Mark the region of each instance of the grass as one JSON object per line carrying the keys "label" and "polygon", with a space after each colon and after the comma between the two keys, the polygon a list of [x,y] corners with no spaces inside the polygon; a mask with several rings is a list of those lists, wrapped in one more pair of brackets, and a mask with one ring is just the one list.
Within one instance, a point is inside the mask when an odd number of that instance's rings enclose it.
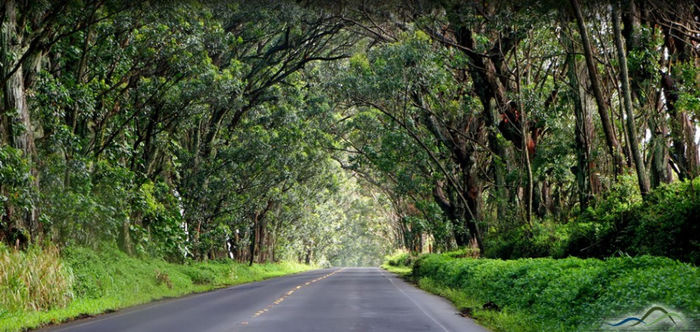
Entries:
{"label": "grass", "polygon": [[58,250],[54,247],[50,247],[43,250],[37,247],[32,247],[25,251],[10,250],[0,243],[0,296],[0,313],[14,311],[39,310],[47,310],[53,307],[66,305],[73,297],[71,289],[72,278],[59,259]]}
{"label": "grass", "polygon": [[[116,249],[107,248],[98,252],[90,249],[73,247],[64,249],[59,258],[57,253],[50,250],[30,249],[26,254],[5,249],[0,251],[1,275],[10,274],[20,276],[28,271],[32,278],[44,282],[38,288],[52,290],[60,295],[57,300],[56,295],[47,291],[53,299],[42,305],[31,305],[45,296],[40,293],[25,293],[30,295],[0,302],[0,331],[17,331],[65,321],[72,318],[98,314],[148,302],[159,299],[178,296],[300,272],[313,268],[307,265],[292,263],[257,264],[251,265],[226,261],[190,262],[186,264],[169,263],[160,259],[131,257]],[[0,298],[9,299],[13,289],[38,287],[33,286],[12,288],[6,279],[0,279]],[[39,271],[46,270],[47,261],[55,263],[49,269],[56,272],[52,275],[47,274],[38,279],[32,269]],[[6,273],[6,266],[14,266],[13,270],[18,272]],[[18,284],[33,285],[22,281]],[[56,281],[64,283],[61,287]],[[66,287],[65,282],[71,283]]]}
{"label": "grass", "polygon": [[408,278],[412,272],[412,257],[408,251],[399,249],[395,251],[390,255],[386,256],[384,262],[381,266],[384,269],[388,271],[396,274],[402,277]]}
{"label": "grass", "polygon": [[411,267],[407,266],[393,266],[385,263],[381,265],[382,268],[388,271],[396,274],[402,277],[409,277],[412,272],[412,271]]}
{"label": "grass", "polygon": [[[648,256],[610,258],[606,260],[573,258],[557,259],[546,258],[506,260],[462,258],[447,254],[433,254],[411,259],[413,267],[384,265],[389,271],[396,270],[416,282],[420,288],[450,299],[460,311],[476,319],[482,324],[496,331],[568,331],[600,329],[606,321],[638,313],[655,304],[683,313],[686,318],[683,328],[695,329],[700,311],[700,272],[695,266],[666,258]],[[412,273],[404,272],[409,267]],[[671,326],[665,328],[680,328]]]}

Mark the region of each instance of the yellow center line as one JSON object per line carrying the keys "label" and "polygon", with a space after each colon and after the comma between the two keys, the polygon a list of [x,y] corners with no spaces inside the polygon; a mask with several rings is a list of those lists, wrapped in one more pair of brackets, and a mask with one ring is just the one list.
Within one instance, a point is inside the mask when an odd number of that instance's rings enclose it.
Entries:
{"label": "yellow center line", "polygon": [[[268,311],[275,305],[277,305],[284,301],[287,297],[291,296],[294,292],[306,286],[308,286],[319,281],[334,275],[339,272],[345,269],[342,268],[335,271],[318,278],[317,278],[295,287],[289,291],[284,295],[276,300],[271,304],[260,310],[251,316],[251,320],[252,319],[256,318]],[[247,325],[250,323],[247,321],[243,321],[239,324],[243,325]]]}

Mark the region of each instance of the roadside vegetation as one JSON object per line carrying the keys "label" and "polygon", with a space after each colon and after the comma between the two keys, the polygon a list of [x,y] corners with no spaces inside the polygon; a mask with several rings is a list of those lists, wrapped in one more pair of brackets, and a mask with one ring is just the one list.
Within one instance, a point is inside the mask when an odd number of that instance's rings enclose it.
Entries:
{"label": "roadside vegetation", "polygon": [[[379,266],[383,257],[399,247],[406,252],[388,267],[419,276],[423,284],[505,308],[476,314],[518,318],[501,326],[517,329],[515,321],[535,320],[534,327],[582,327],[608,304],[623,311],[600,296],[637,277],[645,293],[620,293],[619,301],[669,300],[671,290],[681,292],[677,305],[696,310],[683,296],[700,297],[696,289],[676,288],[677,275],[691,278],[700,259],[700,141],[700,80],[697,2],[648,0],[602,1],[498,1],[428,0],[348,1],[236,0],[226,1],[4,0],[0,6],[0,238],[2,249],[0,319],[14,328],[118,307],[303,269],[276,262],[291,261],[306,265]],[[571,300],[573,311],[552,312],[537,295],[562,290],[566,282],[583,287]],[[523,300],[488,292],[487,278],[497,288],[523,273]],[[467,257],[431,256],[416,260],[418,253],[441,253],[462,250]],[[484,277],[463,272],[453,280],[453,271],[480,270]],[[602,290],[586,283],[587,277],[609,286]],[[652,285],[655,276],[669,282]]]}
{"label": "roadside vegetation", "polygon": [[700,213],[700,177],[690,180],[676,182],[656,188],[643,200],[630,177],[622,180],[599,200],[595,207],[590,207],[571,217],[569,223],[559,223],[549,219],[535,221],[532,225],[525,225],[500,233],[493,234],[488,237],[489,245],[484,253],[485,257],[506,259],[528,257],[545,257],[564,258],[569,256],[602,258],[618,255],[651,255],[668,257],[697,265],[700,261],[700,243],[697,238],[700,233],[700,224],[696,221]]}
{"label": "roadside vegetation", "polygon": [[412,260],[416,258],[410,255],[406,250],[399,249],[390,255],[386,256],[383,263],[381,267],[388,271],[392,272],[399,275],[399,276],[406,277],[410,276],[412,273]]}
{"label": "roadside vegetation", "polygon": [[[482,324],[496,331],[559,331],[592,330],[606,328],[605,322],[614,322],[651,304],[660,304],[667,308],[684,313],[685,317],[691,319],[700,313],[700,270],[694,266],[667,258],[647,256],[633,257],[615,257],[604,260],[573,258],[558,259],[546,258],[528,258],[509,260],[464,258],[464,250],[442,254],[428,254],[409,260],[403,259],[388,263],[390,271],[412,270],[406,277],[417,283],[420,288],[450,299],[465,316],[475,318]],[[685,328],[692,328],[693,320],[685,320]],[[401,265],[408,262],[412,265]]]}
{"label": "roadside vegetation", "polygon": [[481,324],[498,331],[568,331],[606,328],[605,323],[647,308],[654,304],[684,313],[684,326],[667,326],[663,328],[698,328],[696,318],[700,313],[700,270],[696,267],[699,253],[696,219],[700,208],[700,178],[691,181],[680,182],[654,189],[645,201],[629,186],[620,185],[594,208],[584,211],[566,225],[547,224],[537,229],[537,236],[505,234],[492,242],[493,249],[487,251],[483,258],[472,248],[438,254],[416,254],[403,250],[386,257],[383,267],[415,283],[421,288],[450,299],[464,315],[477,319]]}
{"label": "roadside vegetation", "polygon": [[0,245],[0,331],[18,331],[64,321],[78,317],[86,317],[164,298],[173,297],[295,273],[310,269],[314,266],[287,262],[252,264],[239,263],[229,260],[221,260],[201,262],[190,261],[184,264],[169,263],[161,259],[130,256],[115,248],[104,247],[98,250],[81,247],[66,247],[59,253],[55,247],[44,248],[32,247],[25,251],[17,251]]}

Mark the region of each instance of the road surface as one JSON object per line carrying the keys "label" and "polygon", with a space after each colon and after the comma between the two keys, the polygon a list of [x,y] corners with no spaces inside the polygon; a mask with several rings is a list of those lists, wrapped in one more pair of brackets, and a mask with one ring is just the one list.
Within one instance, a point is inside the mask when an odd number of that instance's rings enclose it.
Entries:
{"label": "road surface", "polygon": [[167,332],[188,331],[360,331],[487,331],[470,320],[458,315],[455,309],[448,301],[420,290],[389,273],[378,268],[343,268],[317,270],[223,289],[211,292],[157,302],[46,329],[48,331],[135,331],[163,331]]}

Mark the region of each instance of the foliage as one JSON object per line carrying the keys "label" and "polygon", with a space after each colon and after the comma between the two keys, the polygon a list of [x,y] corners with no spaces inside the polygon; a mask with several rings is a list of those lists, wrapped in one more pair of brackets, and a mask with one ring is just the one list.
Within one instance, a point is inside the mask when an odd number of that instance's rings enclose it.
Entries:
{"label": "foliage", "polygon": [[412,273],[411,268],[414,261],[416,257],[412,256],[408,251],[404,250],[397,250],[390,255],[384,256],[384,262],[381,267],[385,269],[390,272],[397,274],[401,276],[408,276]]}
{"label": "foliage", "polygon": [[[687,22],[666,29],[665,17],[624,11],[624,21],[641,21],[624,29],[630,67],[637,131],[650,134],[649,144],[624,140],[624,117],[613,110],[621,105],[620,66],[611,54],[610,7],[602,3],[586,3],[575,19],[567,6],[547,1],[480,8],[480,4],[448,1],[402,6],[375,4],[364,8],[284,1],[245,2],[183,2],[173,5],[155,2],[21,2],[16,5],[18,22],[7,21],[10,44],[0,59],[1,68],[22,69],[22,83],[3,74],[0,132],[0,192],[3,241],[46,239],[61,246],[115,244],[130,255],[162,257],[170,261],[227,257],[242,261],[269,261],[282,257],[325,264],[375,264],[396,245],[412,251],[443,251],[473,244],[491,256],[606,255],[627,248],[595,248],[618,231],[650,232],[653,222],[646,220],[637,227],[612,214],[622,208],[636,188],[623,173],[635,168],[617,164],[618,154],[640,144],[646,154],[654,185],[697,176],[697,84],[696,51],[680,47],[693,21],[684,14],[685,2],[665,9]],[[634,250],[682,257],[691,247],[668,251],[660,243],[688,233],[671,231],[654,243],[650,234],[638,234],[629,244]],[[600,80],[602,95],[590,96],[591,77]],[[588,73],[582,60],[595,60],[600,73]],[[593,54],[580,55],[579,48],[594,43]],[[668,230],[684,229],[669,218]],[[573,226],[569,221],[576,213],[582,216]],[[392,21],[397,17],[411,18],[400,24]]]}
{"label": "foliage", "polygon": [[582,214],[571,227],[570,235],[563,254],[590,257],[603,257],[617,253],[623,253],[631,255],[653,255],[671,257],[696,264],[700,262],[700,248],[693,235],[700,231],[695,220],[700,212],[700,201],[698,193],[700,186],[700,178],[667,185],[663,185],[656,189],[643,201],[624,189],[616,190],[597,207]]}
{"label": "foliage", "polygon": [[[7,204],[25,209],[32,205],[33,192],[30,188],[29,184],[32,179],[30,171],[30,166],[20,150],[7,146],[0,146],[0,181],[4,190],[0,193],[0,200],[3,204],[0,207],[0,216],[6,215],[6,208]],[[7,226],[0,224],[0,230]],[[9,239],[8,243],[11,243],[13,239]]]}
{"label": "foliage", "polygon": [[408,266],[412,265],[411,263],[412,259],[410,253],[404,250],[396,250],[394,253],[385,257],[384,260],[388,265],[393,266]]}
{"label": "foliage", "polygon": [[[317,1],[188,1],[175,3],[132,1],[8,1],[0,44],[0,240],[10,246],[49,243],[61,248],[75,279],[72,290],[80,300],[124,305],[186,290],[203,289],[274,272],[278,265],[245,267],[241,265],[286,260],[323,265],[376,265],[396,247],[412,253],[390,258],[397,268],[411,263],[419,252],[439,252],[469,247],[449,257],[600,257],[653,254],[698,264],[698,173],[698,51],[690,47],[698,29],[692,1],[658,2],[638,1],[623,12],[625,48],[611,38],[612,2],[565,3],[545,0],[520,3],[465,1],[363,3],[335,6]],[[642,198],[639,188],[648,176],[656,190]],[[621,112],[624,96],[632,96],[633,114]],[[144,297],[121,293],[136,284]],[[632,164],[640,159],[649,165],[646,172]],[[630,70],[626,74],[618,60],[627,57]],[[626,128],[638,131],[641,141],[626,133]],[[619,84],[628,73],[632,84]]]}
{"label": "foliage", "polygon": [[676,72],[674,76],[679,78],[678,83],[679,86],[678,99],[676,107],[682,110],[686,110],[690,112],[697,118],[700,116],[700,92],[698,92],[698,76],[700,73],[698,67],[689,61],[685,63],[680,63],[672,69]]}
{"label": "foliage", "polygon": [[182,264],[169,263],[161,259],[131,257],[111,246],[103,246],[98,252],[89,248],[72,246],[63,249],[60,256],[56,248],[42,249],[33,246],[26,253],[13,251],[3,247],[0,275],[0,291],[3,311],[0,317],[0,331],[15,331],[63,321],[77,316],[98,314],[108,310],[114,310],[166,297],[172,297],[299,272],[313,267],[289,262],[248,265],[229,261],[189,262]]}
{"label": "foliage", "polygon": [[25,251],[19,251],[8,248],[0,243],[0,320],[4,313],[19,311],[43,311],[63,307],[72,301],[74,295],[72,290],[73,278],[70,269],[61,262],[58,250],[54,245],[43,249],[37,246],[32,246]]}
{"label": "foliage", "polygon": [[[1,55],[0,67],[10,69],[29,58],[35,65],[23,64],[27,70],[26,82],[15,91],[22,94],[31,128],[14,120],[21,111],[0,93],[0,240],[14,244],[16,238],[27,238],[21,243],[45,239],[61,247],[115,245],[128,254],[182,262],[188,259],[223,258],[263,262],[285,258],[303,260],[305,256],[321,264],[377,264],[394,241],[378,212],[386,210],[387,202],[366,184],[350,182],[351,175],[336,166],[328,149],[337,139],[330,134],[336,115],[322,84],[329,80],[319,62],[344,59],[357,37],[343,30],[344,22],[327,10],[286,1],[264,3],[185,2],[179,4],[106,2],[18,3],[16,8],[26,27],[16,29],[15,40],[32,40],[31,45],[15,50],[20,57]],[[338,212],[327,198],[345,207]]]}
{"label": "foliage", "polygon": [[562,258],[569,256],[602,258],[617,255],[650,255],[670,257],[697,265],[700,249],[692,234],[697,234],[698,230],[695,218],[700,212],[700,203],[697,192],[700,187],[700,178],[661,186],[653,190],[646,200],[642,200],[632,177],[621,181],[598,202],[596,206],[588,209],[568,223],[562,224],[551,220],[535,221],[532,226],[526,225],[493,234],[488,239],[489,245],[484,256],[495,258],[549,257]]}
{"label": "foliage", "polygon": [[[448,254],[423,256],[413,264],[413,276],[422,287],[443,294],[463,305],[469,304],[471,314],[497,330],[540,330],[563,331],[600,328],[607,319],[631,312],[642,310],[651,304],[661,304],[682,312],[689,318],[700,313],[700,302],[697,297],[700,281],[700,272],[696,267],[666,258],[649,256],[609,258],[605,260],[572,258],[560,259],[545,258],[508,260],[453,258]],[[496,313],[481,306],[487,303],[494,303],[502,313]]]}

